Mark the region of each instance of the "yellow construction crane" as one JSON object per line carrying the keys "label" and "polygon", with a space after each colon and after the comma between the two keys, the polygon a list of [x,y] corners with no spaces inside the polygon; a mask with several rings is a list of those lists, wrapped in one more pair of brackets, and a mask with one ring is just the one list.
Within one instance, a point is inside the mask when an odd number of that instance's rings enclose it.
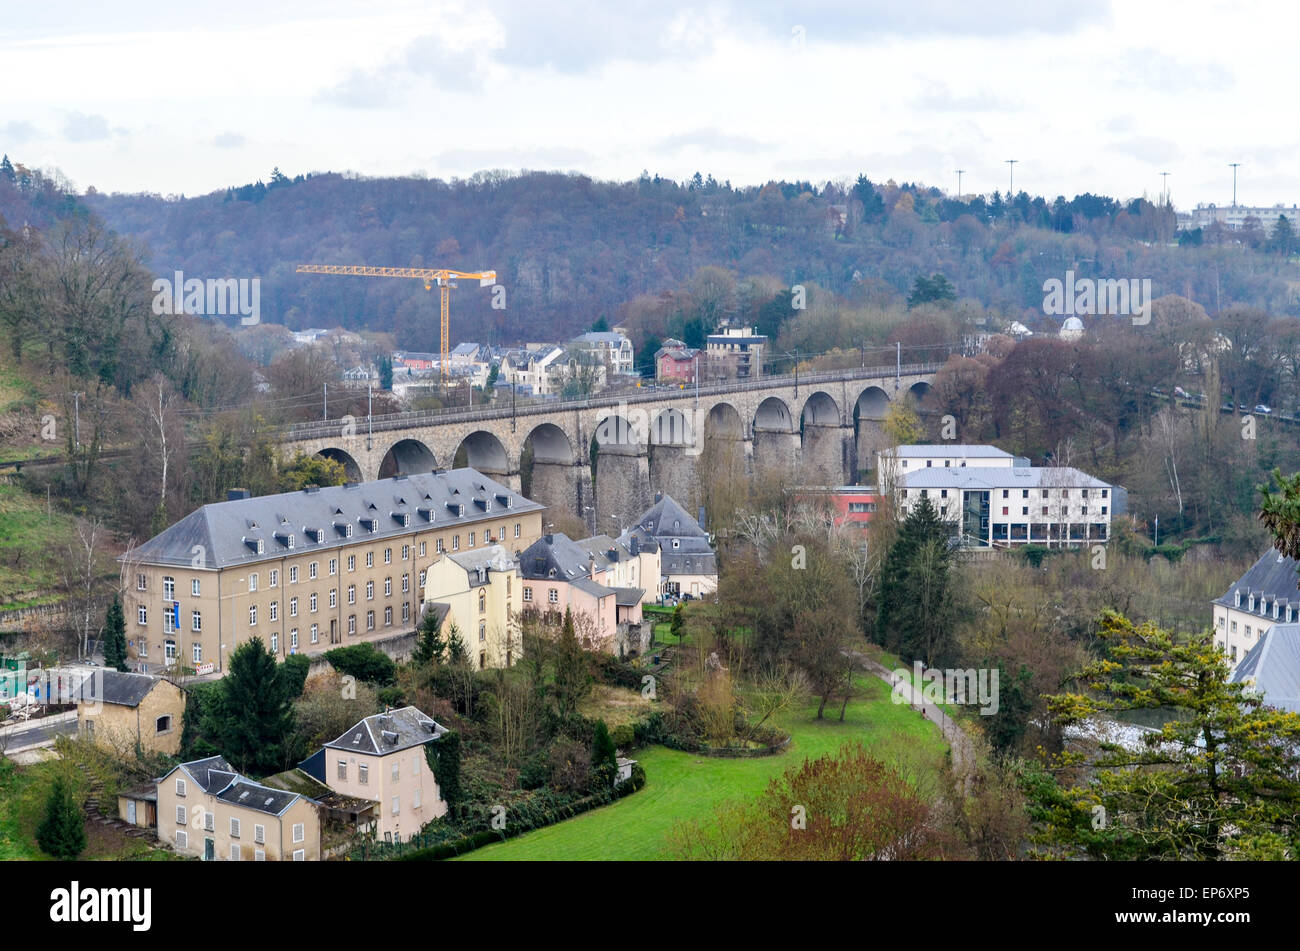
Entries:
{"label": "yellow construction crane", "polygon": [[496,284],[496,271],[469,272],[446,269],[329,265],[315,265],[309,264],[296,267],[297,273],[307,273],[417,279],[424,281],[426,290],[430,290],[436,285],[440,288],[441,308],[441,332],[440,373],[442,384],[446,385],[448,376],[449,354],[449,293],[452,288],[456,288],[458,279],[479,280],[481,287]]}

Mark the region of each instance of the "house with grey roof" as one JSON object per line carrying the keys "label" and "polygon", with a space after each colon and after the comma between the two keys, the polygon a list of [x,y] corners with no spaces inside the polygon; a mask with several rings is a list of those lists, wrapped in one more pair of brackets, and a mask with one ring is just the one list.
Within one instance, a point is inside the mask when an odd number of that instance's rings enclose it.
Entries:
{"label": "house with grey roof", "polygon": [[77,719],[79,735],[107,749],[126,755],[138,750],[174,754],[179,753],[186,693],[171,680],[139,673],[120,672],[114,669],[96,669],[82,680],[77,689]]}
{"label": "house with grey roof", "polygon": [[441,553],[472,553],[499,544],[513,554],[539,538],[543,506],[472,468],[398,475],[388,479],[257,497],[234,491],[227,501],[205,505],[120,558],[128,581],[124,595],[129,652],[138,663],[174,669],[184,667],[201,676],[224,674],[230,651],[256,636],[274,656],[321,652],[339,644],[402,637],[414,629],[420,618],[425,571]]}
{"label": "house with grey roof", "polygon": [[1270,548],[1235,582],[1223,594],[1212,601],[1213,633],[1215,644],[1227,654],[1231,662],[1236,663],[1255,647],[1270,628],[1277,624],[1300,623],[1300,563]]}
{"label": "house with grey roof", "polygon": [[658,598],[701,597],[714,593],[718,582],[716,556],[711,540],[698,521],[683,509],[672,497],[658,492],[653,503],[627,530],[626,534],[636,537],[640,546],[653,545],[660,555],[660,578],[657,592]]}
{"label": "house with grey roof", "polygon": [[158,837],[179,853],[213,861],[312,861],[320,859],[320,825],[318,803],[292,791],[264,785],[241,775],[220,755],[179,764],[155,782]]}
{"label": "house with grey roof", "polygon": [[431,766],[437,755],[437,744],[449,730],[412,705],[363,718],[299,766],[302,770],[343,796],[375,802],[373,835],[386,841],[399,841],[415,835],[425,824],[446,814],[447,808]]}
{"label": "house with grey roof", "polygon": [[1243,684],[1268,707],[1300,714],[1300,623],[1276,623],[1266,629],[1233,670],[1229,681]]}

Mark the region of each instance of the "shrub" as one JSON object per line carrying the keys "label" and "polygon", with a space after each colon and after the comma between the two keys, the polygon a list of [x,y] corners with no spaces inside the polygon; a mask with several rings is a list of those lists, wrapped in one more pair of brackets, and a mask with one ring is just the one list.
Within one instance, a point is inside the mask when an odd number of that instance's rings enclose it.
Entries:
{"label": "shrub", "polygon": [[80,806],[76,803],[70,790],[61,776],[56,776],[47,801],[45,818],[37,828],[36,841],[44,853],[60,859],[74,859],[83,852],[87,844],[84,819]]}
{"label": "shrub", "polygon": [[393,660],[369,643],[361,643],[333,649],[325,653],[325,657],[333,667],[341,673],[353,676],[359,680],[389,687],[395,683],[396,666]]}

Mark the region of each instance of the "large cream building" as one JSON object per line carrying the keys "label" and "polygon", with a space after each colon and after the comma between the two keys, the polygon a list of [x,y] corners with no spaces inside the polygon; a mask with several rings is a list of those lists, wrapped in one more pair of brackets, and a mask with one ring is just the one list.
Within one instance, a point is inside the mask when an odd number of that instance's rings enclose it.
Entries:
{"label": "large cream building", "polygon": [[199,674],[224,673],[231,650],[256,636],[277,656],[324,651],[338,645],[388,637],[415,629],[426,571],[442,553],[467,553],[498,545],[512,552],[524,550],[541,535],[543,506],[474,470],[467,468],[251,498],[237,498],[204,506],[122,557],[127,581],[124,602],[130,656],[145,671],[184,665]]}

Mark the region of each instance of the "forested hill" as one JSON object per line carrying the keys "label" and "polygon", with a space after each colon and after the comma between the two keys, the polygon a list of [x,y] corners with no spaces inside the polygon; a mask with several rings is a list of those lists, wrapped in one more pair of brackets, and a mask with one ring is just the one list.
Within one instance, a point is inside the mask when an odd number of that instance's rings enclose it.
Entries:
{"label": "forested hill", "polygon": [[614,325],[627,304],[639,296],[672,293],[703,266],[720,265],[738,275],[821,287],[839,294],[906,295],[917,277],[942,271],[962,295],[1033,325],[1041,324],[1042,282],[1071,268],[1081,277],[1152,278],[1155,297],[1172,292],[1198,301],[1213,315],[1233,305],[1257,306],[1275,314],[1300,313],[1288,281],[1300,276],[1289,262],[1290,241],[1250,247],[1209,234],[1201,245],[1175,244],[1172,210],[1141,199],[1123,203],[1092,195],[1049,201],[1027,195],[956,201],[934,189],[859,181],[851,189],[788,182],[738,190],[709,178],[680,184],[648,175],[629,182],[599,182],[583,176],[553,173],[485,174],[450,183],[419,178],[369,179],[330,173],[290,179],[276,172],[271,180],[194,198],[167,199],[154,195],[87,195],[83,200],[117,231],[142,239],[156,274],[206,278],[260,276],[262,319],[296,328],[337,325],[395,332],[399,347],[431,349],[429,327],[437,303],[417,282],[295,275],[300,262],[495,269],[507,292],[505,311],[493,311],[489,292],[467,285],[456,292],[453,307],[453,337],[503,343],[563,337],[602,317]]}

